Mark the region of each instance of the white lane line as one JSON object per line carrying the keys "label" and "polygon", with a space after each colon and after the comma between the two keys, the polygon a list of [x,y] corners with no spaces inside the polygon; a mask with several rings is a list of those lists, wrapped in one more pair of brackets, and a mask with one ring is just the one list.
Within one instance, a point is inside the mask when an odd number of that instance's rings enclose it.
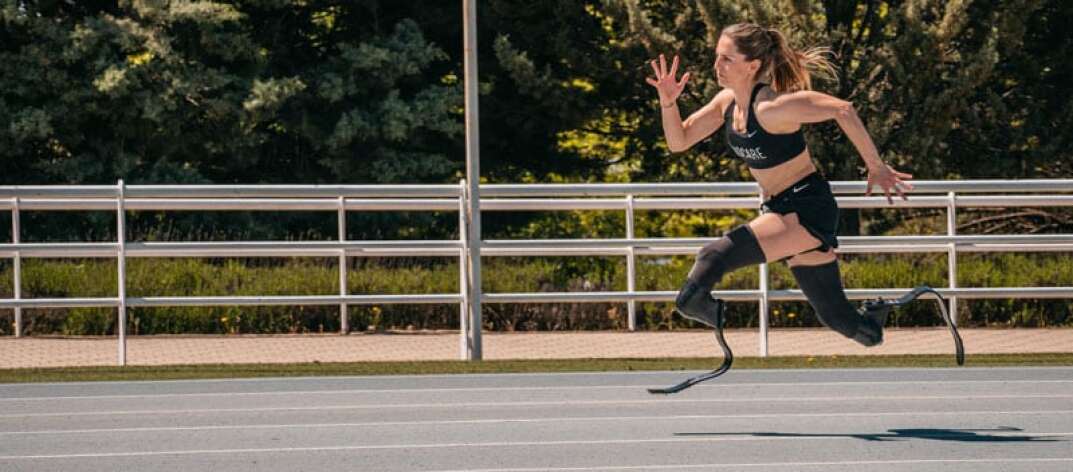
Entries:
{"label": "white lane line", "polygon": [[1072,415],[1073,410],[996,411],[986,410],[976,411],[904,412],[818,413],[784,413],[762,414],[640,416],[588,417],[507,418],[487,419],[451,420],[395,421],[335,423],[262,424],[189,426],[181,427],[148,427],[25,431],[0,432],[0,436],[118,433],[171,432],[233,430],[274,429],[358,428],[366,427],[405,426],[423,426],[529,423],[620,421],[649,421],[714,420],[747,419],[821,418],[886,417],[911,416],[916,417],[939,416],[1002,415]]}
{"label": "white lane line", "polygon": [[[590,386],[572,385],[570,386],[528,386],[506,387],[410,388],[382,389],[360,389],[312,390],[258,392],[209,392],[142,394],[90,395],[0,398],[0,402],[15,402],[118,399],[195,397],[264,396],[299,395],[374,394],[423,393],[460,393],[530,391],[643,389],[658,385],[594,385]],[[934,384],[945,386],[957,385],[1000,384],[1073,384],[1073,380],[974,380],[952,381],[920,380],[922,381],[867,381],[811,382],[747,383],[698,385],[693,389],[720,389],[794,386],[792,387],[855,386]]]}
{"label": "white lane line", "polygon": [[[278,448],[217,449],[89,453],[42,455],[18,455],[0,456],[0,460],[68,459],[78,458],[107,458],[179,455],[232,454],[312,452],[411,449],[478,448],[483,447],[515,447],[605,445],[657,444],[676,443],[706,443],[729,442],[819,440],[830,440],[830,437],[786,437],[739,435],[733,436],[695,438],[673,438],[602,440],[539,441],[499,442],[410,444],[343,446],[333,446]],[[1030,435],[1034,437],[1073,437],[1073,432],[1039,433],[1019,432],[1013,433],[987,433],[991,436],[1021,436]],[[934,437],[945,437],[940,434]]]}
{"label": "white lane line", "polygon": [[627,466],[572,467],[556,468],[513,468],[440,470],[427,472],[572,472],[646,470],[734,469],[763,467],[768,468],[773,467],[786,468],[856,466],[871,465],[917,465],[940,464],[966,464],[981,463],[985,464],[1000,463],[1056,463],[1073,462],[1073,458],[998,458],[996,459],[935,459],[901,460],[853,461],[825,462],[784,462],[762,463],[726,463],[704,464]]}
{"label": "white lane line", "polygon": [[[263,377],[191,379],[127,381],[107,381],[108,386],[190,383],[260,383],[273,382],[290,383],[295,382],[406,379],[462,379],[473,378],[477,379],[519,377],[529,378],[537,377],[616,376],[639,376],[681,374],[691,375],[706,372],[699,369],[684,370],[616,371],[562,372],[519,372],[456,374],[357,375],[321,376]],[[949,372],[963,372],[969,373],[982,372],[1010,372],[1023,373],[1027,371],[1073,371],[1073,367],[1065,366],[973,366],[969,367],[938,367],[930,368],[908,367],[887,367],[881,368],[883,372],[899,373],[920,372],[924,373]],[[832,373],[876,373],[877,367],[847,368],[803,368],[735,369],[735,376],[777,374],[809,372]],[[7,386],[100,386],[102,381],[83,381],[79,382],[44,382],[28,384],[0,384],[0,390]]]}
{"label": "white lane line", "polygon": [[668,399],[664,398],[640,400],[575,400],[553,401],[478,402],[377,404],[292,407],[220,408],[153,410],[70,411],[64,412],[2,414],[0,419],[30,418],[39,417],[68,417],[167,414],[220,413],[285,411],[304,411],[414,409],[457,408],[483,408],[557,406],[647,405],[656,404],[725,403],[754,403],[758,402],[781,403],[868,401],[892,401],[896,400],[915,401],[946,400],[966,401],[972,400],[1025,399],[1073,399],[1073,395],[1051,394],[1028,395],[1023,393],[1012,395],[947,395],[915,396],[882,396],[878,395],[860,396],[814,397],[758,397],[738,398]]}

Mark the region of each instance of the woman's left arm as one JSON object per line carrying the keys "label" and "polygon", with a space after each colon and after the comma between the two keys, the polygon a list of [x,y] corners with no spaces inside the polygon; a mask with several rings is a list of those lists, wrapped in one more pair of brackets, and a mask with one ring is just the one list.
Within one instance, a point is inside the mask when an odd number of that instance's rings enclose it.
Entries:
{"label": "woman's left arm", "polygon": [[883,162],[873,141],[858,115],[852,103],[816,91],[801,91],[779,96],[764,110],[771,121],[783,122],[810,123],[835,120],[853,144],[865,162],[868,172],[868,183],[866,195],[870,195],[873,186],[878,186],[883,189],[888,201],[892,203],[892,189],[904,199],[908,199],[903,191],[913,189],[911,184],[902,180],[913,178],[910,174],[898,172]]}

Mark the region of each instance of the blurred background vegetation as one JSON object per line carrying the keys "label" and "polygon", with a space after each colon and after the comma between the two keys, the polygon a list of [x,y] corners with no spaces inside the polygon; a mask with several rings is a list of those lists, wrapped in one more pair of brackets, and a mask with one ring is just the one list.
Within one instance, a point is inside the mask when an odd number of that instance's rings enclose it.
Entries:
{"label": "blurred background vegetation", "polygon": [[[0,156],[0,185],[102,184],[321,184],[457,183],[464,175],[461,3],[409,1],[240,0],[232,2],[125,0],[119,2],[0,0]],[[1073,18],[1073,3],[1062,0],[765,1],[709,0],[481,0],[478,9],[482,181],[490,183],[658,182],[744,181],[749,173],[715,138],[685,153],[669,153],[663,142],[655,93],[643,82],[652,56],[678,54],[693,78],[681,101],[685,115],[714,97],[713,48],[722,27],[743,20],[781,28],[797,47],[828,45],[837,55],[838,81],[817,81],[816,88],[854,102],[886,161],[920,179],[1000,179],[1069,178],[1073,170],[1073,106],[1073,37],[1066,29]],[[337,293],[336,260],[130,260],[130,295]],[[199,212],[130,212],[129,240],[334,240],[335,218],[315,213]],[[132,309],[132,333],[337,331],[337,306]],[[622,258],[487,259],[486,291],[625,290]],[[623,217],[617,212],[514,212],[485,214],[484,238],[612,237],[624,234]],[[457,291],[457,261],[353,259],[350,293],[443,293]],[[1072,285],[1069,255],[962,255],[958,277],[960,286]],[[490,330],[624,328],[624,304],[485,305]],[[114,262],[25,260],[23,296],[114,296]],[[945,255],[845,257],[846,285],[852,288],[946,284]],[[349,239],[457,239],[457,214],[431,212],[349,213]],[[1063,209],[961,210],[957,229],[964,234],[1071,233],[1073,214]],[[108,212],[24,212],[22,241],[114,241],[114,216]],[[1055,326],[1071,324],[1069,301],[963,301],[961,317],[973,325]],[[908,211],[843,210],[841,235],[944,234],[944,213],[924,209]],[[755,216],[755,212],[691,212],[640,213],[636,224],[639,237],[714,236]],[[434,329],[457,327],[457,306],[351,307],[351,327]],[[861,180],[863,163],[835,124],[808,126],[809,148],[830,180]],[[101,334],[113,332],[108,309],[26,310],[27,329],[35,333]],[[688,269],[690,258],[640,258],[638,289],[672,291]],[[639,326],[658,330],[688,325],[665,305],[642,303]],[[776,326],[814,326],[816,318],[801,303],[773,306]],[[730,325],[755,326],[755,305],[734,304]],[[894,323],[935,324],[935,315],[910,309]],[[0,261],[0,296],[11,297],[11,260]],[[755,286],[755,269],[728,277],[726,287]],[[773,268],[773,287],[793,287],[785,267]],[[10,240],[10,215],[0,215],[0,236]],[[11,332],[10,321],[0,321],[0,332]]]}

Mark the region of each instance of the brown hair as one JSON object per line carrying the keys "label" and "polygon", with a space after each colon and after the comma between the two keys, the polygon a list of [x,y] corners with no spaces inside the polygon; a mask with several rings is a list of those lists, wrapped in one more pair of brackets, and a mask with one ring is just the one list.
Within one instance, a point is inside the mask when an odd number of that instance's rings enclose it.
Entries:
{"label": "brown hair", "polygon": [[830,48],[816,47],[803,50],[796,50],[791,47],[781,32],[773,28],[766,28],[750,23],[739,23],[724,28],[722,33],[733,40],[736,47],[748,60],[761,60],[761,66],[757,73],[758,78],[770,76],[772,88],[779,93],[811,89],[810,71],[832,79],[837,79],[837,73],[827,56],[831,54]]}

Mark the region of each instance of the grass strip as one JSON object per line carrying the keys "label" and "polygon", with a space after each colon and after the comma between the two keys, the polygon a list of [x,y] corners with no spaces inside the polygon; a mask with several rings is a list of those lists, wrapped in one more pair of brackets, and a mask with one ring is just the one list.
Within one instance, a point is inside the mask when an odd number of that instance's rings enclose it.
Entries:
{"label": "grass strip", "polygon": [[[0,383],[172,380],[189,379],[323,376],[446,374],[580,372],[676,370],[707,370],[715,367],[719,360],[711,358],[669,358],[647,359],[626,358],[622,359],[512,360],[330,363],[274,364],[220,364],[153,366],[112,366],[0,369]],[[744,357],[735,359],[734,369],[811,368],[865,368],[956,367],[952,355],[892,355],[888,356],[830,356]],[[966,363],[968,367],[1007,366],[1073,366],[1073,353],[1045,353],[1041,354],[984,354],[967,356]]]}

